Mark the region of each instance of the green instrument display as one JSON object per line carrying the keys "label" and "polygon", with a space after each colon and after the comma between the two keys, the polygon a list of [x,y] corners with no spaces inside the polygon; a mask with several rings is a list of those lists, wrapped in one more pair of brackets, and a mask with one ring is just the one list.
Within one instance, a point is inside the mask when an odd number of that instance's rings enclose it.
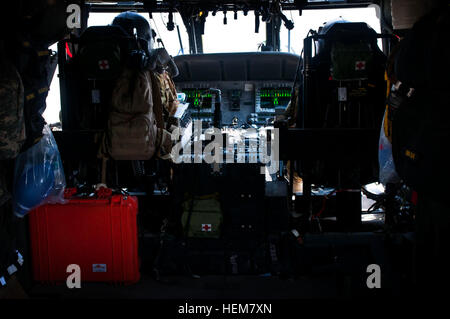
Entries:
{"label": "green instrument display", "polygon": [[260,88],[260,108],[274,108],[278,106],[287,106],[291,98],[291,88]]}
{"label": "green instrument display", "polygon": [[186,101],[188,104],[189,102],[191,107],[197,108],[208,109],[212,108],[212,94],[207,90],[209,89],[183,89],[182,92],[186,94]]}

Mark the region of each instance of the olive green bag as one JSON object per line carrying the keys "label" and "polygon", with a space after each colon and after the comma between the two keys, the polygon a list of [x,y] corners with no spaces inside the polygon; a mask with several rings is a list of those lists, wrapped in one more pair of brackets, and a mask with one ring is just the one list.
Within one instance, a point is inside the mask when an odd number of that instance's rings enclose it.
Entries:
{"label": "olive green bag", "polygon": [[349,43],[335,42],[332,47],[331,51],[332,73],[333,80],[361,80],[369,78],[369,71],[372,67],[373,61],[373,54],[368,44],[363,41],[355,43]]}
{"label": "olive green bag", "polygon": [[222,223],[222,213],[220,204],[217,193],[212,195],[190,197],[185,200],[183,204],[183,209],[182,224],[185,231],[185,236],[189,238],[219,238],[221,233],[220,231]]}

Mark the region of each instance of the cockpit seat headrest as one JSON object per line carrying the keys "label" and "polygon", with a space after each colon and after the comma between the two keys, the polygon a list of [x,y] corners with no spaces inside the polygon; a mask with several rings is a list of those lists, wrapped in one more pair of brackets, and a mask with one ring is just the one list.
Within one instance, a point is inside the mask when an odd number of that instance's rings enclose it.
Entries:
{"label": "cockpit seat headrest", "polygon": [[85,43],[96,42],[100,39],[108,40],[109,39],[114,39],[127,38],[128,36],[126,32],[121,27],[112,25],[105,26],[90,26],[81,34],[80,39],[80,43]]}
{"label": "cockpit seat headrest", "polygon": [[334,20],[327,22],[324,26],[320,28],[318,34],[323,35],[330,36],[326,39],[320,39],[317,41],[318,45],[317,49],[318,53],[327,51],[331,49],[331,45],[334,39],[338,39],[342,41],[348,42],[357,41],[362,38],[376,45],[376,37],[377,33],[369,26],[365,23],[361,22],[349,22],[345,20],[340,19],[338,20]]}

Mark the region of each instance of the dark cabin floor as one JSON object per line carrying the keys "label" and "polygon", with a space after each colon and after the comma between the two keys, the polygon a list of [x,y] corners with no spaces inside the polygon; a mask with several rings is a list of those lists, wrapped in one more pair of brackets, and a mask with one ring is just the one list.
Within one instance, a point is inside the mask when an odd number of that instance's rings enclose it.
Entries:
{"label": "dark cabin floor", "polygon": [[[308,241],[315,244],[309,247],[315,252],[320,251],[322,243],[332,241],[341,247],[338,254],[343,262],[330,265],[315,264],[307,274],[289,278],[281,278],[277,276],[237,275],[210,275],[197,278],[190,276],[163,276],[161,280],[157,281],[150,275],[144,272],[137,284],[127,286],[104,283],[82,283],[81,289],[68,289],[64,283],[55,285],[34,284],[27,292],[29,297],[33,299],[132,299],[260,299],[341,299],[375,297],[404,297],[412,293],[402,265],[407,261],[399,257],[397,251],[404,249],[401,245],[392,244],[390,248],[386,246],[386,242],[380,240],[380,234],[368,233],[314,235]],[[367,276],[365,260],[354,248],[354,243],[360,244],[365,242],[370,243],[372,254],[382,268],[382,289],[368,289],[366,285]]]}

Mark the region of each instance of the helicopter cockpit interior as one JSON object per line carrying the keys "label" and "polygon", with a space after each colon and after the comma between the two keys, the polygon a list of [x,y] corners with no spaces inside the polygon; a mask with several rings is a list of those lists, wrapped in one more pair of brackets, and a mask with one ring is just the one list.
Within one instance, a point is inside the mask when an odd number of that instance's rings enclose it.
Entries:
{"label": "helicopter cockpit interior", "polygon": [[[26,137],[16,157],[10,157],[4,169],[12,197],[5,200],[18,228],[13,248],[18,280],[25,294],[33,298],[56,296],[67,298],[77,297],[162,298],[331,298],[398,297],[409,293],[415,279],[412,265],[417,198],[415,184],[394,179],[393,170],[380,154],[398,140],[383,144],[393,133],[386,126],[395,118],[389,114],[391,90],[395,92],[392,57],[419,15],[419,6],[398,8],[391,0],[261,0],[213,0],[73,1],[18,8],[21,35],[1,43],[18,49],[6,57],[13,61],[23,81]],[[80,268],[83,289],[70,289],[68,264]],[[382,269],[382,290],[378,280],[367,279],[373,269]],[[102,287],[103,282],[126,283],[126,287]],[[400,150],[414,160],[414,150]],[[13,278],[0,268],[0,278]],[[436,6],[439,1],[429,1],[428,8]],[[35,161],[44,158],[42,167]],[[34,31],[25,28],[34,24]]]}

